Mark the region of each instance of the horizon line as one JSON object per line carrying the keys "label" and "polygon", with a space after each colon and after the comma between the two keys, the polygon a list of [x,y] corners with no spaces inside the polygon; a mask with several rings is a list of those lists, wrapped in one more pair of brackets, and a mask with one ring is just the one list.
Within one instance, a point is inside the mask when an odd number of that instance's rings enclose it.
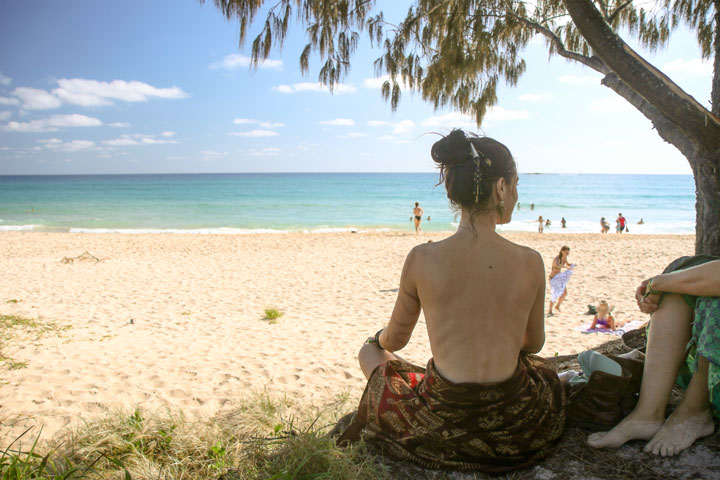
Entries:
{"label": "horizon line", "polygon": [[[119,176],[164,175],[235,175],[242,174],[265,175],[272,175],[276,174],[283,175],[292,174],[296,175],[317,174],[372,174],[376,175],[387,174],[434,174],[439,172],[429,171],[396,171],[388,172],[366,171],[355,171],[351,172],[343,171],[320,171],[298,172],[289,171],[285,172],[254,172],[250,171],[240,172],[226,172],[163,172],[123,173],[18,173],[10,174],[0,173],[0,177],[27,176]],[[666,176],[670,175],[683,176],[695,176],[691,173],[626,173],[616,172],[612,173],[604,172],[519,172],[520,175],[566,175],[570,176],[589,175],[627,175],[650,176]]]}

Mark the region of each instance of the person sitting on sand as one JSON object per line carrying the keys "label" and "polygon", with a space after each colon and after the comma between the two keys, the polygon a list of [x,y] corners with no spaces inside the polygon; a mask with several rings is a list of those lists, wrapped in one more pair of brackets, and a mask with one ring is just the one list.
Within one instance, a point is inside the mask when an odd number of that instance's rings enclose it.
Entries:
{"label": "person sitting on sand", "polygon": [[[675,455],[692,445],[696,439],[713,434],[714,428],[713,415],[720,419],[720,327],[720,257],[701,256],[683,257],[670,264],[662,274],[643,281],[634,293],[641,312],[652,314],[649,328],[647,349],[639,399],[636,408],[609,432],[592,434],[586,442],[594,448],[617,447],[632,439],[649,440],[643,450],[662,456]],[[669,417],[665,420],[665,409],[675,381],[685,390],[683,398]]]}
{"label": "person sitting on sand", "polygon": [[590,330],[597,328],[605,328],[610,330],[615,331],[616,327],[614,317],[610,313],[610,308],[606,300],[601,300],[598,304],[597,309],[597,313],[594,317],[592,325],[590,326]]}
{"label": "person sitting on sand", "polygon": [[[567,285],[573,269],[575,265],[568,263],[567,258],[571,249],[567,246],[562,246],[559,255],[553,259],[550,276],[551,294],[551,299],[547,316],[553,316],[553,305],[557,302],[555,309],[560,312],[559,307],[566,297],[567,293]],[[562,269],[568,269],[563,273]]]}
{"label": "person sitting on sand", "polygon": [[[535,250],[511,242],[495,232],[496,225],[509,223],[518,197],[516,164],[506,146],[488,137],[469,136],[457,129],[434,144],[430,153],[440,169],[450,203],[462,214],[457,232],[445,240],[418,245],[408,253],[401,275],[398,296],[388,325],[369,338],[359,353],[359,364],[368,381],[356,415],[337,441],[343,443],[365,439],[392,457],[412,461],[426,467],[499,473],[536,464],[553,450],[564,430],[564,392],[553,364],[532,354],[539,352],[545,341],[543,306],[545,288],[543,260]],[[407,345],[423,309],[432,355],[425,368],[412,365],[394,353]]]}

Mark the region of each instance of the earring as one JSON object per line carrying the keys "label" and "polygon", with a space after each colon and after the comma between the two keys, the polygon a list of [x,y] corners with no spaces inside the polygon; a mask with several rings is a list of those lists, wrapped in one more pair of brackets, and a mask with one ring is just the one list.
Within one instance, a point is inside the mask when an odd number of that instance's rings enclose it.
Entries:
{"label": "earring", "polygon": [[502,220],[504,215],[505,205],[504,200],[500,200],[496,208]]}

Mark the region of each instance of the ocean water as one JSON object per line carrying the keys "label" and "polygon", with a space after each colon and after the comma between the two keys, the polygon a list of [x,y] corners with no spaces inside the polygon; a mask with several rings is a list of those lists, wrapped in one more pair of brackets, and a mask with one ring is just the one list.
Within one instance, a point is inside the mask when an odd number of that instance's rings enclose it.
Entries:
{"label": "ocean water", "polygon": [[[446,231],[456,229],[458,218],[449,206],[443,185],[436,187],[437,175],[432,173],[308,174],[223,174],[0,176],[0,230],[142,233],[146,232],[237,233],[302,231],[312,232],[384,230],[413,231],[411,219],[414,202],[418,201],[424,209],[423,230]],[[567,233],[599,232],[599,217],[606,217],[614,230],[616,214],[622,212],[629,222],[630,233],[663,234],[695,233],[695,190],[692,175],[584,175],[520,174],[519,205],[510,224],[498,227],[498,231],[536,231],[539,214],[553,223],[544,233],[560,232],[560,217],[567,219]],[[641,217],[645,225],[635,225]]]}

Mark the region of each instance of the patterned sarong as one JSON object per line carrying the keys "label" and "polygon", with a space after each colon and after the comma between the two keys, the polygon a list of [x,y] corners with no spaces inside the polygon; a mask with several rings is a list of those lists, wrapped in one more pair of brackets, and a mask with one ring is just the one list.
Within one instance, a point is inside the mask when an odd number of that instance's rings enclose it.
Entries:
{"label": "patterned sarong", "polygon": [[[681,369],[676,383],[684,389],[688,386],[693,374],[697,369],[698,356],[706,357],[709,363],[708,384],[712,409],[714,416],[720,419],[720,297],[699,297],[688,295],[683,295],[684,300],[694,309],[694,318],[692,330],[692,336],[687,348],[688,353],[685,364]],[[679,258],[670,264],[663,273],[682,270],[720,259],[720,257],[705,255],[698,255]]]}
{"label": "patterned sarong", "polygon": [[553,365],[537,356],[521,354],[516,372],[506,381],[494,383],[453,383],[442,378],[436,370],[432,358],[425,369],[399,360],[388,361],[374,370],[361,399],[358,411],[350,425],[338,439],[338,443],[358,441],[361,437],[382,449],[382,453],[397,459],[413,461],[425,467],[461,470],[478,470],[490,473],[500,473],[536,464],[551,453],[563,433],[565,422],[564,392]]}
{"label": "patterned sarong", "polygon": [[572,268],[556,275],[550,279],[551,293],[551,300],[554,304],[562,295],[565,291],[570,278],[573,272]]}

